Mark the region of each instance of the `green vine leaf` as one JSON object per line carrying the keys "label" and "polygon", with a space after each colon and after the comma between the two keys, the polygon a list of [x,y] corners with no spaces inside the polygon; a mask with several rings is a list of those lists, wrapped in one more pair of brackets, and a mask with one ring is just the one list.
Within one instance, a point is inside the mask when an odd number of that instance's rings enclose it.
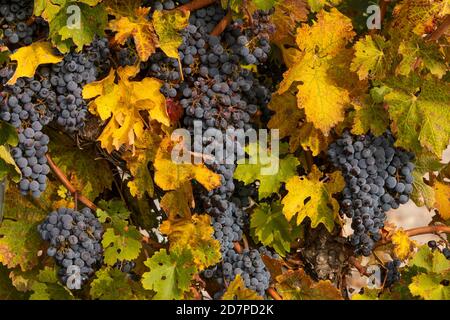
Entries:
{"label": "green vine leaf", "polygon": [[[273,193],[277,193],[282,183],[287,181],[290,178],[296,174],[296,168],[300,163],[297,158],[290,154],[279,160],[268,148],[254,143],[249,145],[246,149],[248,154],[250,157],[250,163],[243,163],[238,165],[234,174],[234,178],[248,184],[258,180],[261,182],[258,191],[259,200],[269,196]],[[279,162],[278,168],[273,165]],[[257,163],[251,163],[252,160]]]}
{"label": "green vine leaf", "polygon": [[410,263],[411,266],[415,266],[426,272],[420,273],[412,278],[412,282],[409,286],[411,293],[416,296],[419,296],[427,300],[445,300],[450,299],[450,287],[448,284],[450,280],[450,261],[446,259],[444,255],[438,250],[432,251],[427,245],[423,245],[418,251]]}
{"label": "green vine leaf", "polygon": [[127,260],[134,260],[139,256],[142,246],[141,241],[142,237],[136,227],[129,224],[127,220],[129,218],[130,212],[123,206],[121,202],[111,202],[107,203],[104,201],[100,203],[100,207],[105,208],[105,211],[101,209],[96,210],[100,222],[104,223],[110,228],[107,228],[103,236],[102,243],[104,250],[104,261],[107,265],[112,266],[118,261]]}
{"label": "green vine leaf", "polygon": [[93,299],[106,300],[137,300],[150,299],[152,295],[150,292],[143,289],[139,282],[133,281],[130,278],[127,274],[117,269],[107,267],[96,272],[96,278],[92,281],[90,289],[90,294]]}
{"label": "green vine leaf", "polygon": [[145,261],[145,265],[151,270],[143,274],[142,279],[142,284],[145,289],[152,290],[156,292],[154,299],[161,300],[181,299],[185,293],[189,290],[190,283],[196,269],[192,262],[193,258],[192,253],[188,250],[178,251],[167,254],[166,249],[162,249]]}
{"label": "green vine leaf", "polygon": [[438,81],[434,79],[423,79],[413,75],[407,78],[403,77],[391,78],[386,81],[386,85],[391,88],[391,91],[385,95],[385,102],[388,106],[389,117],[393,121],[392,128],[397,138],[396,145],[412,151],[418,153],[424,148],[430,151],[440,158],[442,157],[442,153],[447,147],[450,137],[450,123],[448,120],[450,116],[450,84]]}
{"label": "green vine leaf", "polygon": [[278,254],[285,256],[290,250],[290,244],[294,241],[295,235],[299,232],[294,232],[293,228],[288,221],[282,211],[282,206],[280,202],[275,202],[270,205],[263,203],[252,212],[250,223],[250,227],[254,236],[255,240],[260,241],[263,245],[273,247]]}

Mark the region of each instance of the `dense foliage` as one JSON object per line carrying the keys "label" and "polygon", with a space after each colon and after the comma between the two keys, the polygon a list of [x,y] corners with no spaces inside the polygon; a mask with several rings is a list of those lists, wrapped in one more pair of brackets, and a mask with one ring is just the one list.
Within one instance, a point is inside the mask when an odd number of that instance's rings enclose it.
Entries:
{"label": "dense foliage", "polygon": [[[353,0],[145,0],[59,0],[0,0],[0,299],[365,299],[450,299],[450,251],[447,236],[450,232],[450,118],[449,49],[450,3],[446,0],[357,1]],[[420,224],[403,223],[394,217],[404,215]],[[427,212],[426,223],[414,213]]]}

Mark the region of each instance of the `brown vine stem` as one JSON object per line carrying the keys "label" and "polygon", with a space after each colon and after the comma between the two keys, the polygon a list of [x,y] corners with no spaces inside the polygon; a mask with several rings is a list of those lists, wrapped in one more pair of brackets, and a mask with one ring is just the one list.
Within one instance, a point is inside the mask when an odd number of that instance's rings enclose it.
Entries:
{"label": "brown vine stem", "polygon": [[243,3],[243,7],[246,15],[249,21],[248,21],[250,25],[253,25],[253,19],[252,15],[249,11],[248,9],[247,0],[244,0]]}
{"label": "brown vine stem", "polygon": [[237,253],[242,253],[243,251],[241,244],[238,242],[234,242],[234,248]]}
{"label": "brown vine stem", "polygon": [[450,15],[446,15],[446,16],[443,22],[439,25],[435,31],[430,34],[427,38],[427,41],[436,41],[443,35],[444,35],[447,30],[450,26]]}
{"label": "brown vine stem", "polygon": [[362,266],[361,264],[355,257],[351,256],[349,259],[349,263],[355,267],[358,271],[360,274],[365,276],[370,277],[370,275],[367,271],[366,267]]}
{"label": "brown vine stem", "polygon": [[380,9],[380,24],[382,25],[384,21],[385,16],[387,11],[387,8],[391,0],[381,0]]}
{"label": "brown vine stem", "polygon": [[[414,228],[406,230],[405,231],[406,235],[409,237],[426,234],[446,233],[450,233],[450,226],[442,225],[437,225],[433,226],[427,226]],[[380,246],[388,243],[391,241],[392,235],[390,235],[380,242]]]}
{"label": "brown vine stem", "polygon": [[94,211],[97,209],[96,205],[84,196],[79,192],[76,189],[70,182],[63,172],[61,170],[55,163],[49,154],[46,155],[46,156],[48,163],[48,164],[56,176],[61,182],[75,198],[81,202],[89,208]]}
{"label": "brown vine stem", "polygon": [[188,3],[178,7],[174,10],[189,11],[193,11],[207,6],[212,4],[216,2],[216,0],[195,0]]}
{"label": "brown vine stem", "polygon": [[443,232],[448,233],[450,233],[450,226],[440,225],[436,225],[438,226],[431,226],[419,227],[411,229],[405,231],[406,234],[410,237],[418,235],[426,234]]}
{"label": "brown vine stem", "polygon": [[277,293],[275,289],[270,287],[270,288],[267,289],[266,292],[268,294],[275,300],[283,300],[281,296]]}
{"label": "brown vine stem", "polygon": [[215,36],[219,36],[225,29],[231,21],[232,19],[232,15],[231,10],[228,10],[227,14],[226,15],[215,27],[211,33],[211,35]]}
{"label": "brown vine stem", "polygon": [[308,167],[308,168],[309,173],[312,169],[314,163],[313,156],[311,151],[307,150],[306,152],[305,150],[305,157],[306,163]]}

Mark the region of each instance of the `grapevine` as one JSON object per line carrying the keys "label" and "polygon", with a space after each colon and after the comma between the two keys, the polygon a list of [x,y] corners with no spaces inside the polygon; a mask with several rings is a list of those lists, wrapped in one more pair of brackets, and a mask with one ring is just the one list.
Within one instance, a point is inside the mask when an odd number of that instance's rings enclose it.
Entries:
{"label": "grapevine", "polygon": [[447,1],[375,1],[369,4],[358,1],[249,0],[239,1],[194,0],[68,1],[0,0],[0,299],[82,300],[348,300],[447,299],[450,295],[450,150],[449,17]]}

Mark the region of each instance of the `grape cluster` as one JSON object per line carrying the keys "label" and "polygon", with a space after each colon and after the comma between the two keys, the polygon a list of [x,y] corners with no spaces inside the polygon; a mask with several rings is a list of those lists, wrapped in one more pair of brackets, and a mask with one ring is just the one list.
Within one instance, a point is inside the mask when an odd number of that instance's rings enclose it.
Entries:
{"label": "grape cluster", "polygon": [[131,50],[127,47],[123,47],[125,48],[120,48],[116,53],[116,58],[118,61],[119,65],[123,67],[127,66],[131,66],[135,64],[138,58],[136,52]]}
{"label": "grape cluster", "polygon": [[[178,50],[180,61],[166,56],[160,51],[151,56],[146,66],[148,75],[165,81],[161,91],[171,101],[178,101],[184,111],[182,126],[194,134],[194,129],[199,127],[210,132],[217,131],[223,134],[225,141],[218,141],[213,138],[203,137],[202,141],[193,141],[194,150],[202,150],[207,153],[219,143],[224,145],[227,151],[231,149],[226,147],[233,143],[235,148],[242,150],[241,146],[231,137],[224,132],[229,129],[252,129],[252,119],[261,107],[267,105],[270,99],[270,93],[248,69],[241,65],[253,64],[257,65],[267,60],[270,47],[268,40],[261,36],[257,36],[245,29],[242,22],[238,21],[228,26],[220,36],[210,35],[214,28],[225,15],[225,11],[217,4],[191,12],[188,25],[182,32],[183,41]],[[240,254],[233,249],[233,243],[242,239],[243,229],[248,220],[248,216],[242,208],[243,203],[234,196],[236,190],[233,176],[236,166],[232,164],[223,164],[220,159],[228,154],[214,154],[212,160],[204,159],[208,167],[221,176],[221,186],[209,192],[198,186],[196,194],[198,198],[199,209],[211,215],[215,238],[220,242],[224,263],[206,273],[220,281],[225,273],[228,280],[232,280],[236,274],[227,269],[235,263],[250,265],[249,269],[244,269],[245,283],[263,295],[269,284],[269,275],[257,250]],[[176,3],[165,0],[162,4],[154,3],[155,10],[171,10]]]}
{"label": "grape cluster", "polygon": [[231,199],[233,203],[237,206],[242,208],[246,208],[250,206],[250,199],[257,199],[258,197],[259,181],[257,181],[248,185],[246,185],[241,181],[235,181],[235,190]]}
{"label": "grape cluster", "polygon": [[385,264],[385,273],[383,278],[384,283],[384,287],[388,288],[400,280],[401,276],[401,272],[400,274],[399,269],[401,262],[399,259],[395,259],[391,261],[390,261]]}
{"label": "grape cluster", "polygon": [[342,193],[341,212],[353,220],[351,226],[354,232],[350,239],[351,244],[355,247],[355,252],[366,256],[370,255],[375,243],[380,240],[381,236],[379,231],[384,225],[387,210],[396,209],[407,202],[412,191],[413,178],[412,173],[414,167],[412,154],[398,148],[394,147],[394,139],[390,133],[377,137],[371,134],[354,136],[345,131],[343,136],[330,146],[328,153],[331,160],[342,172],[347,183]]}
{"label": "grape cluster", "polygon": [[339,228],[335,228],[331,234],[321,223],[317,228],[305,227],[304,236],[304,241],[299,252],[303,262],[304,260],[305,269],[314,279],[321,280],[328,280],[337,285],[340,283],[343,270],[347,269],[348,265],[349,252],[346,246],[346,239],[339,235],[340,231]]}
{"label": "grape cluster", "polygon": [[[252,15],[252,21],[251,28],[249,28],[249,32],[254,36],[260,39],[269,40],[271,34],[275,33],[275,27],[271,20],[271,15],[274,13],[275,9],[273,8],[268,10],[256,10]],[[264,40],[263,44],[264,46],[268,45]]]}
{"label": "grape cluster", "polygon": [[1,30],[4,38],[2,38],[6,45],[16,48],[17,46],[30,45],[32,44],[34,36],[41,25],[43,25],[43,21],[39,18],[34,19],[33,21],[29,21],[33,13],[33,0],[0,0],[0,12]]}
{"label": "grape cluster", "polygon": [[73,132],[83,127],[87,111],[86,103],[82,98],[82,89],[84,85],[97,79],[98,72],[105,73],[109,68],[109,52],[107,39],[95,39],[92,44],[81,53],[70,53],[58,64],[38,68],[34,77],[28,78],[19,78],[14,85],[6,85],[7,80],[13,75],[14,71],[8,67],[2,68],[0,72],[0,81],[4,86],[0,98],[0,120],[8,122],[16,128],[19,136],[19,145],[12,149],[12,155],[16,163],[21,170],[23,178],[18,185],[23,195],[30,193],[37,198],[46,188],[47,175],[50,171],[47,163],[46,154],[48,150],[49,137],[42,132],[44,127],[54,120],[69,132]]}
{"label": "grape cluster", "polygon": [[46,219],[38,226],[38,230],[43,240],[48,241],[50,245],[47,251],[48,256],[54,257],[57,263],[61,267],[59,274],[63,283],[70,289],[80,289],[82,284],[95,273],[95,269],[103,262],[101,241],[103,232],[103,227],[88,207],[79,212],[72,209],[60,208],[56,211],[50,213]]}
{"label": "grape cluster", "polygon": [[104,73],[110,68],[110,51],[108,47],[108,40],[105,38],[101,39],[95,38],[90,46],[80,53],[70,53],[64,56],[63,60],[57,64],[52,65],[49,79],[53,89],[57,96],[57,104],[52,106],[49,110],[55,118],[57,124],[63,127],[67,132],[72,133],[82,128],[87,115],[87,105],[82,96],[82,90],[85,85],[96,80],[99,73]]}
{"label": "grape cluster", "polygon": [[192,128],[194,121],[198,120],[203,122],[203,129],[214,128],[225,130],[229,127],[240,129],[251,129],[251,118],[258,110],[258,106],[266,105],[270,98],[270,92],[253,76],[252,72],[242,67],[241,64],[259,64],[267,59],[267,54],[270,50],[270,45],[253,48],[254,44],[242,33],[240,25],[228,27],[220,37],[209,35],[215,25],[224,17],[224,11],[218,6],[212,6],[198,10],[190,16],[190,23],[183,33],[183,43],[179,48],[179,53],[182,63],[182,70],[185,81],[180,83],[179,63],[176,59],[168,58],[162,53],[157,53],[150,58],[149,67],[150,75],[166,81],[162,91],[167,97],[173,98],[178,97],[185,112],[183,123],[185,127]]}
{"label": "grape cluster", "polygon": [[233,249],[229,250],[224,254],[221,268],[216,267],[212,269],[208,269],[204,271],[204,276],[207,278],[217,277],[218,284],[223,284],[223,281],[232,281],[236,275],[240,274],[246,286],[250,289],[256,291],[259,295],[264,296],[270,281],[270,274],[266,269],[264,263],[261,258],[261,255],[266,255],[277,260],[279,256],[268,251],[264,246],[258,249],[260,250],[252,249],[253,250],[244,249],[241,255]]}
{"label": "grape cluster", "polygon": [[[44,77],[49,74],[49,68],[42,68],[40,73],[32,78],[19,78],[14,86],[5,86],[0,97],[0,119],[9,123],[16,128],[18,133],[19,143],[17,147],[12,148],[11,153],[22,174],[22,178],[19,184],[20,191],[24,195],[31,193],[33,197],[39,197],[42,192],[46,189],[47,175],[50,169],[47,163],[46,154],[48,150],[49,137],[41,131],[51,120],[47,113],[47,106],[55,106],[55,96],[50,89],[51,85]],[[5,68],[0,71],[0,76],[10,76],[12,70]]]}

